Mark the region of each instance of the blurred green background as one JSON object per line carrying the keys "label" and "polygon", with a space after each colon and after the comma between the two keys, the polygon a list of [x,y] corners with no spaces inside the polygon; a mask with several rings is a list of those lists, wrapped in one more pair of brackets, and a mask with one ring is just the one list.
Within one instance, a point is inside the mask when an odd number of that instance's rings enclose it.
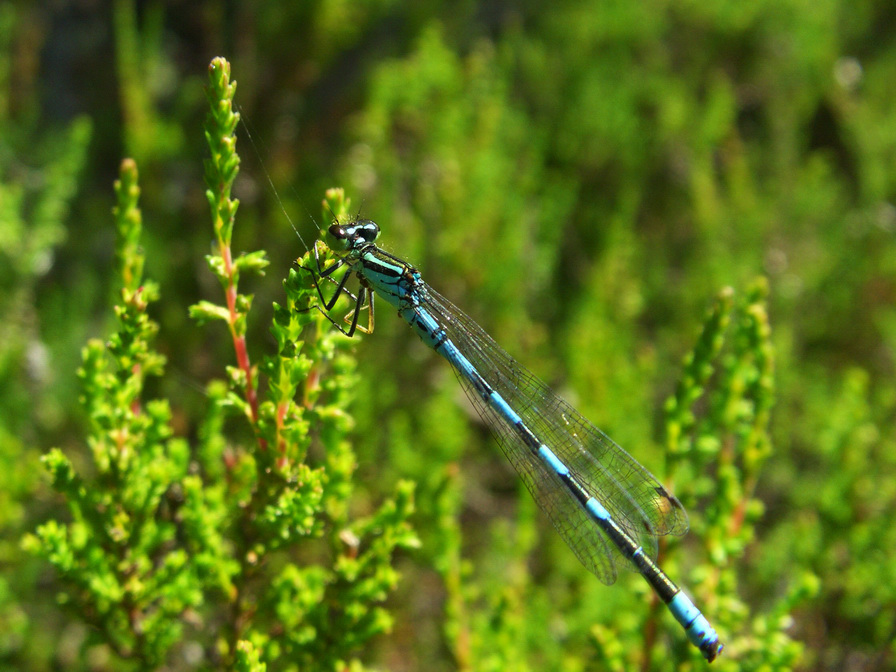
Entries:
{"label": "blurred green background", "polygon": [[[171,399],[177,433],[192,437],[206,400],[200,390],[233,359],[224,330],[196,327],[186,306],[221,292],[204,263],[212,238],[203,181],[206,70],[213,55],[231,61],[240,108],[255,143],[242,134],[235,250],[267,249],[272,263],[266,276],[240,286],[255,297],[249,341],[257,361],[270,345],[271,302],[284,300],[281,280],[303,249],[267,182],[268,172],[286,211],[307,241],[314,240],[324,188],[343,185],[357,210],[381,224],[383,247],[419,267],[427,281],[477,320],[495,339],[654,472],[663,464],[662,409],[714,296],[727,285],[743,296],[758,275],[767,277],[777,390],[772,429],[774,450],[754,494],[765,506],[753,541],[736,561],[740,595],[749,613],[760,614],[809,573],[819,578],[822,591],[794,610],[788,635],[805,646],[798,669],[892,670],[896,632],[896,455],[894,361],[896,333],[896,5],[884,1],[670,2],[393,2],[30,2],[11,0],[0,5],[0,636],[0,659],[13,669],[52,669],[71,632],[69,617],[56,607],[54,573],[19,549],[19,537],[59,510],[37,458],[54,444],[76,459],[87,452],[75,370],[86,338],[105,334],[116,287],[111,186],[123,156],[140,165],[147,275],[161,284],[159,347],[170,363],[152,393]],[[416,479],[424,543],[427,501],[453,464],[461,482],[466,570],[500,583],[514,515],[534,516],[509,465],[465,407],[452,373],[398,320],[382,309],[375,334],[358,342],[359,376],[355,405],[359,511],[403,478]],[[440,589],[424,558],[399,558],[405,580],[390,601],[396,629],[361,657],[389,669],[453,669],[440,635]],[[556,636],[557,587],[536,560],[521,610]],[[637,576],[610,590],[581,575],[576,588],[622,611],[644,610],[646,596],[631,592]],[[585,574],[539,518],[537,542],[571,573]],[[561,645],[541,652],[543,666],[567,665],[577,652]],[[700,503],[686,501],[695,522]]]}

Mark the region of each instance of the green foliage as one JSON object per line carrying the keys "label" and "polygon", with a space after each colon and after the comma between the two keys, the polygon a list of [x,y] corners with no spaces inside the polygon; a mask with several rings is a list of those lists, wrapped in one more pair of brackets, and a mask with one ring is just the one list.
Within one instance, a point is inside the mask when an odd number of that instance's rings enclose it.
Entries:
{"label": "green foliage", "polygon": [[52,450],[43,459],[54,489],[65,498],[72,521],[68,525],[52,519],[38,528],[36,537],[27,540],[27,546],[49,560],[69,585],[63,599],[73,605],[92,628],[94,642],[102,642],[122,658],[137,660],[148,666],[160,665],[168,649],[183,636],[182,613],[202,603],[201,578],[183,548],[174,544],[178,530],[170,512],[172,490],[186,475],[189,464],[189,448],[185,441],[172,437],[170,408],[165,400],[143,401],[145,378],[161,374],[165,359],[150,347],[158,326],[146,315],[149,304],[158,299],[158,287],[142,279],[143,260],[136,247],[141,227],[136,163],[125,159],[117,186],[116,224],[123,242],[119,247],[120,274],[123,280],[120,303],[115,308],[119,326],[106,343],[94,339],[85,347],[79,376],[83,391],[82,402],[90,422],[89,442],[95,473],[86,479],[60,450]]}
{"label": "green foliage", "polygon": [[[304,241],[315,239],[306,209],[334,182],[348,193],[329,192],[322,222],[359,213],[380,223],[384,248],[418,266],[426,279],[665,482],[690,511],[691,534],[660,543],[661,564],[715,623],[726,645],[716,669],[892,669],[894,445],[896,127],[892,113],[896,34],[887,2],[720,2],[394,3],[113,3],[111,12],[22,0],[0,4],[0,642],[3,669],[363,669],[705,669],[705,665],[636,574],[607,589],[586,574],[546,522],[469,407],[449,369],[386,309],[377,314],[376,333],[351,346],[316,309],[310,258],[283,215],[290,212]],[[110,171],[124,151],[140,164],[140,200],[132,169],[120,173],[115,228],[108,225]],[[237,109],[248,118],[263,169],[236,155]],[[204,65],[213,50],[229,55],[240,78],[238,109],[226,61],[214,61],[203,102]],[[262,183],[268,170],[283,206]],[[204,157],[208,199],[199,185]]]}
{"label": "green foliage", "polygon": [[[392,619],[380,605],[399,581],[391,563],[394,550],[417,543],[406,521],[413,511],[413,487],[399,483],[392,498],[366,517],[348,515],[354,459],[345,436],[352,423],[345,411],[354,368],[329,330],[303,347],[305,328],[315,320],[305,308],[311,290],[294,269],[285,283],[290,309],[276,308],[272,332],[278,344],[277,354],[265,357],[262,368],[269,381],[267,399],[257,397],[259,371],[249,363],[245,332],[251,301],[238,289],[239,271],[262,270],[266,261],[259,251],[232,260],[230,243],[237,203],[229,195],[237,170],[229,63],[217,58],[210,67],[209,99],[212,107],[205,130],[213,157],[207,162],[208,194],[219,251],[208,260],[224,289],[226,307],[207,303],[191,312],[198,318],[219,315],[228,323],[237,361],[227,384],[215,383],[209,387],[210,408],[194,452],[184,439],[172,437],[170,407],[166,400],[144,401],[146,376],[162,374],[164,358],[151,348],[158,326],[146,315],[149,304],[158,298],[158,286],[143,279],[136,163],[125,160],[116,186],[119,272],[122,280],[117,329],[105,343],[92,340],[84,350],[81,370],[82,402],[90,421],[91,475],[82,474],[59,449],[43,458],[54,488],[68,505],[71,522],[47,521],[25,545],[52,563],[65,583],[60,597],[92,628],[85,647],[106,647],[117,658],[143,668],[158,667],[190,641],[202,647],[205,664],[250,669],[341,669],[361,645],[391,627]],[[224,414],[237,414],[249,427],[254,438],[248,447],[225,439]],[[318,467],[306,461],[313,427],[327,449]],[[312,369],[325,360],[333,360],[333,373],[322,386]],[[324,555],[317,538],[328,537]],[[321,559],[297,561],[309,552]]]}
{"label": "green foliage", "polygon": [[138,30],[135,0],[115,0],[112,4],[112,15],[116,45],[116,65],[121,85],[119,93],[122,113],[126,117],[124,142],[127,154],[141,163],[173,156],[179,151],[183,143],[183,129],[177,124],[164,118],[157,109],[166,85],[170,85],[170,78],[165,71],[167,67],[162,48],[164,15],[162,3],[149,3],[142,18],[142,30]]}
{"label": "green foliage", "polygon": [[36,664],[46,658],[46,643],[53,635],[45,630],[39,614],[45,602],[34,588],[43,566],[21,549],[21,538],[39,519],[43,488],[40,478],[41,436],[59,420],[52,388],[54,373],[46,336],[40,326],[38,296],[67,236],[66,223],[85,163],[93,125],[85,116],[38,131],[35,115],[35,97],[28,94],[28,81],[21,70],[35,56],[27,40],[28,25],[15,3],[4,3],[0,10],[0,662],[22,655]]}

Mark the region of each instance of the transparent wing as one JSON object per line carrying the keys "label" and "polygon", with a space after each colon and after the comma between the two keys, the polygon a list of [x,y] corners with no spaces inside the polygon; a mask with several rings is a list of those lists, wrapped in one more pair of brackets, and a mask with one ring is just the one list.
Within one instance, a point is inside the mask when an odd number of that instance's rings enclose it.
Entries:
{"label": "transparent wing", "polygon": [[[509,355],[470,318],[429,286],[422,284],[420,295],[421,304],[433,314],[453,342],[489,384],[512,407],[539,439],[551,449],[589,493],[599,501],[615,520],[652,558],[656,557],[656,537],[669,534],[680,535],[688,530],[687,514],[678,500],[667,491],[649,471]],[[455,369],[466,394],[490,428],[537,503],[546,512],[556,529],[584,565],[606,584],[615,582],[617,559],[624,557],[612,551],[615,547],[603,534],[555,473],[536,458],[506,421],[479,396],[469,381]]]}

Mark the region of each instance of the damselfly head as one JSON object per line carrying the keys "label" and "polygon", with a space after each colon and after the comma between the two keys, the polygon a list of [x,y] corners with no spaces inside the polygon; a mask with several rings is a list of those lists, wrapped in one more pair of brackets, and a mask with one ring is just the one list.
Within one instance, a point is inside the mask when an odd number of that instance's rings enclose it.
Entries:
{"label": "damselfly head", "polygon": [[328,228],[327,237],[327,245],[336,252],[347,252],[365,245],[374,243],[381,231],[375,222],[368,220],[356,220],[345,224],[333,224]]}

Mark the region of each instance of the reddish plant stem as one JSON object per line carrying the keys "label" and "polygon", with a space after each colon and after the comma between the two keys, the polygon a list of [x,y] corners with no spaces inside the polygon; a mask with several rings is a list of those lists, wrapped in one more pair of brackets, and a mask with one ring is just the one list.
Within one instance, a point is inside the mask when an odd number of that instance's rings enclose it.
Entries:
{"label": "reddish plant stem", "polygon": [[285,454],[287,446],[282,433],[286,416],[289,409],[289,402],[282,402],[278,404],[276,417],[278,440],[278,450],[281,455]]}
{"label": "reddish plant stem", "polygon": [[[246,379],[246,399],[249,405],[252,424],[257,426],[258,416],[258,399],[254,383],[245,337],[237,333],[236,324],[238,317],[236,305],[237,291],[234,279],[232,256],[229,246],[222,243],[220,247],[228,283],[225,293],[229,315],[228,325],[233,341],[238,367],[244,372]],[[264,439],[259,438],[259,444],[262,449],[267,449],[267,444]]]}

